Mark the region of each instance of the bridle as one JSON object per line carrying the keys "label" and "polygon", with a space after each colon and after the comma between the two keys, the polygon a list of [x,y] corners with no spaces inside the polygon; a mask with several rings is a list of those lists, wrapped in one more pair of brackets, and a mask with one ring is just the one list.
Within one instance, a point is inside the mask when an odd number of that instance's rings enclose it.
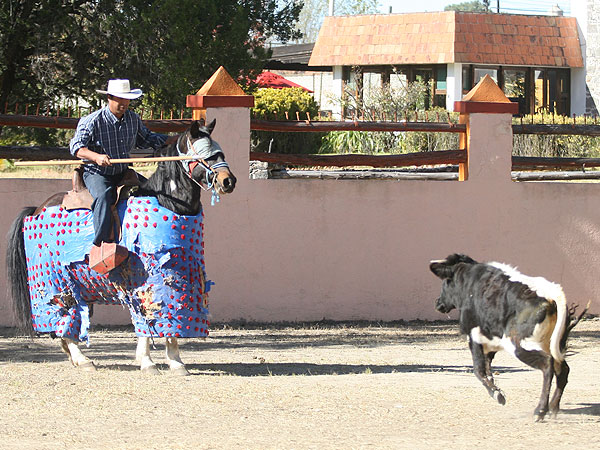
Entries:
{"label": "bridle", "polygon": [[[191,160],[182,160],[181,162],[188,177],[203,190],[207,191],[212,190],[211,206],[220,201],[219,192],[219,187],[217,181],[217,169],[222,168],[229,168],[228,162],[224,161],[218,162],[210,166],[206,160],[207,159],[219,153],[223,153],[221,147],[207,135],[209,144],[205,146],[205,140],[198,140],[192,144],[189,133],[185,133],[187,152],[183,153],[179,146],[181,139],[178,140],[176,146],[177,150],[180,155],[189,155]],[[206,188],[193,178],[193,171],[199,163],[205,168],[206,184]],[[203,145],[195,145],[199,143]]]}

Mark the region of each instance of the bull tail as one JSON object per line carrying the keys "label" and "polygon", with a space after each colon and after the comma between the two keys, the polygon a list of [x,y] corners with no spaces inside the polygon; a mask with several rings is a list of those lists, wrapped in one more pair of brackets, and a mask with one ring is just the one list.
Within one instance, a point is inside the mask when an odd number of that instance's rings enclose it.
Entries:
{"label": "bull tail", "polygon": [[557,310],[557,318],[555,326],[550,339],[550,352],[555,361],[560,362],[564,361],[565,357],[566,349],[563,343],[563,339],[566,344],[566,337],[568,334],[568,308],[564,292],[561,288],[557,290],[556,295],[551,299],[555,302]]}
{"label": "bull tail", "polygon": [[550,346],[551,356],[558,362],[564,361],[567,350],[567,343],[570,332],[579,322],[588,310],[590,306],[591,302],[588,303],[581,313],[577,314],[578,305],[574,304],[568,307],[564,294],[561,289],[561,295],[554,299],[557,307],[557,321],[551,337]]}
{"label": "bull tail", "polygon": [[11,300],[13,315],[15,321],[19,329],[29,334],[33,332],[31,317],[31,307],[27,276],[27,267],[23,231],[23,224],[26,217],[32,215],[35,211],[37,207],[25,207],[14,221],[11,226],[7,236],[6,267],[8,277],[8,293]]}
{"label": "bull tail", "polygon": [[580,321],[587,312],[591,304],[589,300],[586,306],[578,315],[576,311],[579,305],[573,304],[569,307],[568,312],[568,322],[565,331],[562,336],[560,343],[561,348],[563,352],[566,352],[567,347],[567,343],[568,337],[571,331]]}

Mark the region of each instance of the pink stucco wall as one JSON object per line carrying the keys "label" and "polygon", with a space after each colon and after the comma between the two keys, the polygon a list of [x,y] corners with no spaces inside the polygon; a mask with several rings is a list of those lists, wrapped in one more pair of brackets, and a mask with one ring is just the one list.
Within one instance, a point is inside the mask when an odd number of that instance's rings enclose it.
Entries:
{"label": "pink stucco wall", "polygon": [[[514,183],[510,178],[512,140],[509,114],[470,114],[470,176],[467,182],[354,180],[249,180],[248,175],[249,134],[250,115],[246,108],[217,108],[208,110],[208,119],[218,118],[214,136],[225,150],[232,169],[238,177],[237,190],[212,208],[206,200],[206,260],[208,277],[216,283],[210,296],[213,322],[240,319],[259,322],[357,319],[380,320],[446,318],[434,310],[433,303],[439,293],[440,282],[428,269],[429,260],[443,258],[452,252],[461,252],[481,261],[501,261],[514,265],[528,275],[545,277],[563,285],[569,301],[584,304],[597,298],[600,290],[600,185],[587,183]],[[0,218],[0,228],[6,232],[13,217],[22,206],[38,203],[50,193],[69,186],[66,181],[24,180],[1,180],[0,189],[5,212]],[[117,307],[97,308],[95,323],[128,323],[127,312]],[[0,325],[11,324],[6,297],[0,298]],[[592,304],[591,313],[600,313],[597,302]],[[5,289],[6,277],[1,275],[0,289]]]}

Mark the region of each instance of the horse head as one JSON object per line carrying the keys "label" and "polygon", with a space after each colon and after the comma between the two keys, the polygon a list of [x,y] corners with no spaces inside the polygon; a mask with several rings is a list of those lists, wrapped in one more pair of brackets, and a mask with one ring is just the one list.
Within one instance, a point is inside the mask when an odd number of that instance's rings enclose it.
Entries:
{"label": "horse head", "polygon": [[210,124],[206,125],[204,120],[198,121],[194,121],[189,129],[179,137],[177,144],[177,152],[182,156],[188,156],[193,159],[181,161],[185,172],[191,179],[208,189],[215,189],[217,194],[223,194],[233,192],[236,182],[236,178],[231,171],[228,164],[225,159],[223,151],[217,142],[212,139],[211,135],[216,123],[216,118]]}

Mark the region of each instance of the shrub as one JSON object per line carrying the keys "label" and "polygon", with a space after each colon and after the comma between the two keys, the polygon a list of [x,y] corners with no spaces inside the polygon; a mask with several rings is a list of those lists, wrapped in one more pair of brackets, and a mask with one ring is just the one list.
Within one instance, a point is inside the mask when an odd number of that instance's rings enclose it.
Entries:
{"label": "shrub", "polygon": [[[285,88],[281,89],[266,88],[258,90],[255,94],[255,105],[252,111],[255,118],[267,120],[286,120],[286,112],[290,120],[296,120],[297,113],[304,119],[307,113],[312,117],[318,116],[318,106],[312,95],[301,88]],[[287,132],[252,131],[251,136],[251,146],[253,151],[262,152],[285,153],[314,153],[319,148],[323,133]]]}
{"label": "shrub", "polygon": [[[600,138],[575,135],[514,135],[513,140],[513,155],[518,156],[555,157],[586,157],[593,158],[600,157]],[[555,123],[559,124],[564,123],[573,123],[573,119],[568,117],[558,116],[551,117],[548,113],[525,116],[522,121],[518,118],[513,119],[513,124],[542,124]],[[577,124],[584,124],[584,117],[579,117],[575,119]]]}

